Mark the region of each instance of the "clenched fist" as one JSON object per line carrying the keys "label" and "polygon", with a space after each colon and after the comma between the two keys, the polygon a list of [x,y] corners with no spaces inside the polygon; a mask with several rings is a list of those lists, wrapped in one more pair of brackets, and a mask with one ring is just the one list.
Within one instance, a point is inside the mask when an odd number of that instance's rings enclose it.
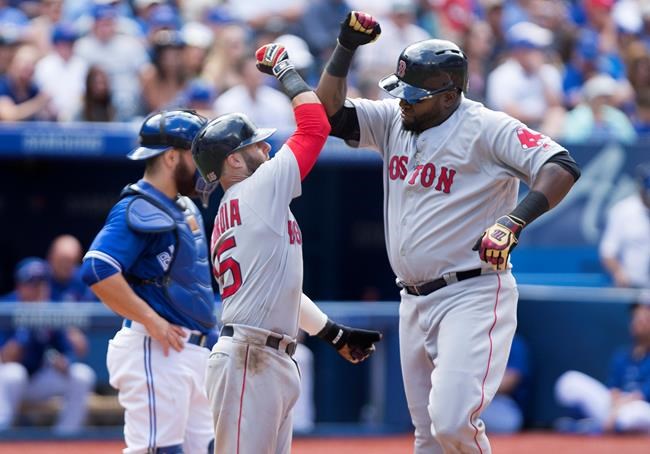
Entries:
{"label": "clenched fist", "polygon": [[258,49],[255,54],[257,62],[256,67],[262,72],[274,76],[279,79],[290,69],[294,69],[294,66],[289,59],[286,49],[281,44],[271,43],[263,46]]}
{"label": "clenched fist", "polygon": [[525,222],[511,215],[499,217],[495,224],[485,230],[473,246],[472,250],[479,252],[479,256],[481,260],[491,265],[494,270],[499,271],[507,269],[509,255],[518,243],[518,238],[521,231],[525,225]]}
{"label": "clenched fist", "polygon": [[365,13],[357,11],[351,11],[341,23],[340,32],[338,38],[339,44],[349,50],[354,51],[358,46],[367,44],[376,40],[381,33],[380,25],[374,17]]}
{"label": "clenched fist", "polygon": [[363,361],[369,357],[375,350],[374,344],[380,341],[382,337],[381,333],[376,331],[352,328],[342,325],[340,325],[328,320],[325,327],[316,335],[323,339],[336,349],[341,356],[350,362],[355,364]]}

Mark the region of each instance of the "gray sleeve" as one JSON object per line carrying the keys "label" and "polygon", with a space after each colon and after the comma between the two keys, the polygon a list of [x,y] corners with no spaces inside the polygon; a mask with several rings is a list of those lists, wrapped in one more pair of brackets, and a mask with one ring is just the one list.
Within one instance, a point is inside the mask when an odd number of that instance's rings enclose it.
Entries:
{"label": "gray sleeve", "polygon": [[356,109],[360,130],[360,139],[358,147],[375,149],[383,155],[388,144],[388,138],[393,121],[398,113],[398,101],[393,99],[374,101],[363,99],[350,99],[350,101]]}
{"label": "gray sleeve", "polygon": [[487,153],[492,157],[491,161],[498,169],[492,172],[497,174],[502,173],[519,178],[529,186],[533,183],[540,169],[552,156],[567,150],[548,137],[529,128],[517,120],[502,113],[490,112],[486,117],[486,123],[483,128]]}

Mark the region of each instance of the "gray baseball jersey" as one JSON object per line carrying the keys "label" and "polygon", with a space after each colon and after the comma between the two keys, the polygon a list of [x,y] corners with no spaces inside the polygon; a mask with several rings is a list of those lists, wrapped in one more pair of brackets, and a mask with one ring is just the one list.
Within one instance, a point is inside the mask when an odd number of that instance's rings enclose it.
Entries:
{"label": "gray baseball jersey", "polygon": [[544,162],[564,148],[507,115],[487,109],[480,104],[463,98],[457,110],[444,122],[419,134],[404,130],[398,100],[370,101],[353,99],[360,125],[360,146],[377,149],[383,157],[385,234],[389,259],[397,278],[409,284],[418,284],[441,278],[445,273],[485,268],[485,274],[450,285],[423,296],[416,296],[401,290],[400,319],[400,355],[405,391],[415,431],[415,454],[437,454],[458,452],[490,454],[491,449],[480,414],[493,398],[505,371],[511,341],[516,328],[517,289],[515,280],[509,270],[495,274],[488,265],[482,263],[472,246],[481,233],[500,216],[508,213],[515,207],[520,179],[531,185]]}
{"label": "gray baseball jersey", "polygon": [[[251,176],[229,188],[223,196],[215,222],[212,240],[214,270],[218,278],[223,302],[222,323],[233,328],[232,335],[222,335],[212,350],[206,375],[207,393],[213,408],[215,431],[215,453],[290,453],[292,428],[291,410],[300,392],[299,373],[293,360],[285,351],[297,334],[302,288],[303,266],[300,228],[289,208],[290,201],[301,194],[301,182],[298,161],[288,145],[284,145],[274,158],[262,164]],[[277,349],[267,347],[269,337],[277,338],[278,334],[283,335]]]}
{"label": "gray baseball jersey", "polygon": [[560,145],[505,114],[487,109],[482,104],[463,98],[459,108],[442,124],[417,134],[403,129],[398,99],[375,101],[352,99],[360,124],[360,146],[378,150],[383,158],[385,236],[390,263],[397,277],[408,284],[417,284],[439,278],[445,273],[490,266],[480,261],[472,246],[481,233],[499,217],[511,211],[516,203],[520,179],[530,184],[543,164],[552,156],[564,150]]}
{"label": "gray baseball jersey", "polygon": [[223,301],[222,324],[238,324],[256,327],[295,337],[298,331],[298,319],[303,280],[302,238],[299,226],[289,208],[290,201],[301,194],[301,182],[298,164],[292,151],[285,144],[272,159],[262,164],[250,177],[230,187],[221,200],[212,235],[212,251],[215,276],[218,280]]}

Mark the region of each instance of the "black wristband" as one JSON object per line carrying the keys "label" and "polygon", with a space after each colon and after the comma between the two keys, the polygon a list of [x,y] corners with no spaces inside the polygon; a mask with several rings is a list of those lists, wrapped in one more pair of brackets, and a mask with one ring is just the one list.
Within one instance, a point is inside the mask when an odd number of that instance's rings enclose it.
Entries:
{"label": "black wristband", "polygon": [[354,50],[350,50],[337,43],[337,44],[327,64],[325,70],[330,76],[345,78],[347,76],[352,60],[354,54]]}
{"label": "black wristband", "polygon": [[292,68],[285,71],[279,79],[280,83],[281,83],[286,94],[287,94],[291,100],[301,93],[306,92],[312,91],[312,88],[308,85],[294,68]]}
{"label": "black wristband", "polygon": [[515,217],[524,221],[527,226],[529,224],[544,213],[549,210],[549,203],[547,197],[542,193],[538,191],[530,191],[527,195],[510,214]]}
{"label": "black wristband", "polygon": [[343,327],[342,327],[328,319],[325,325],[321,331],[316,334],[317,337],[323,339],[331,345],[338,350],[344,346],[346,337],[346,332]]}

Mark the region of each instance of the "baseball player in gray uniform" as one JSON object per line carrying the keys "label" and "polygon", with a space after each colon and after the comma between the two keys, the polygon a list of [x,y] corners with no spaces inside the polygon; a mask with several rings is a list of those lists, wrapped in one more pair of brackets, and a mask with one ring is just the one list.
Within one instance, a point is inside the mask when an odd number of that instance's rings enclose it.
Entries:
{"label": "baseball player in gray uniform", "polygon": [[[467,89],[467,60],[461,49],[452,42],[432,39],[409,45],[399,56],[396,72],[382,79],[378,85],[397,99],[375,101],[360,99],[346,100],[346,75],[356,47],[376,39],[380,31],[375,19],[361,12],[350,12],[342,23],[338,43],[316,90],[330,118],[332,133],[351,144],[376,149],[383,159],[385,238],[389,259],[400,289],[400,349],[405,391],[415,431],[415,453],[490,453],[490,446],[480,414],[494,396],[504,372],[516,324],[517,289],[508,258],[525,226],[561,201],[579,176],[579,169],[566,150],[553,141],[503,113],[492,111],[464,96]],[[531,189],[527,196],[517,205],[519,181],[523,180]]]}
{"label": "baseball player in gray uniform", "polygon": [[225,192],[220,203],[211,242],[211,255],[223,302],[221,335],[210,356],[205,383],[215,418],[215,453],[290,453],[292,430],[291,410],[300,392],[299,373],[293,357],[299,327],[312,335],[318,335],[338,350],[340,354],[353,363],[366,359],[374,350],[374,342],[380,341],[380,333],[350,328],[332,322],[302,291],[303,266],[302,259],[302,234],[288,204],[301,193],[301,183],[313,166],[327,138],[330,127],[322,104],[296,71],[281,44],[268,44],[256,52],[258,69],[277,77],[292,101],[298,129],[269,161],[270,145],[264,141],[276,130],[257,128],[243,113],[227,114],[210,121],[197,135],[192,150],[197,167],[210,184],[218,180]]}

